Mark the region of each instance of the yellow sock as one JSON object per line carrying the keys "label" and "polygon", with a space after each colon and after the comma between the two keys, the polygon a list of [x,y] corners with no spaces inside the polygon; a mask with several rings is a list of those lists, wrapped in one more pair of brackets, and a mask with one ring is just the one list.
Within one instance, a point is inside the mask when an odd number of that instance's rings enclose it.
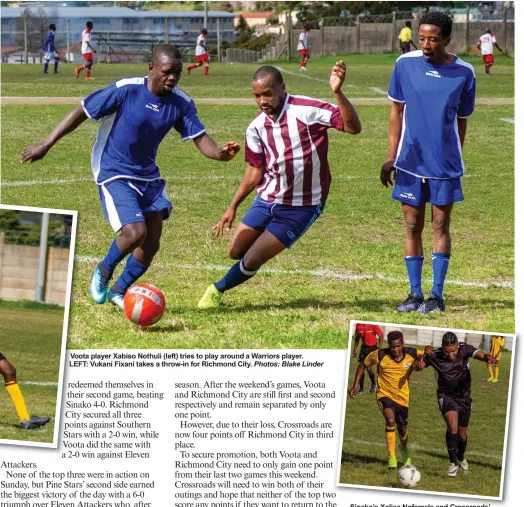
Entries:
{"label": "yellow sock", "polygon": [[499,374],[499,366],[495,366],[495,377],[493,377],[497,380],[498,380]]}
{"label": "yellow sock", "polygon": [[395,434],[396,428],[394,427],[395,426],[391,427],[386,426],[386,440],[387,444],[388,452],[390,456],[395,456],[396,432]]}
{"label": "yellow sock", "polygon": [[493,378],[494,377],[492,367],[493,366],[489,365],[487,366],[490,377],[491,378]]}
{"label": "yellow sock", "polygon": [[11,398],[14,405],[20,421],[25,420],[29,420],[30,416],[27,410],[24,399],[19,387],[18,383],[12,382],[6,385],[6,389]]}

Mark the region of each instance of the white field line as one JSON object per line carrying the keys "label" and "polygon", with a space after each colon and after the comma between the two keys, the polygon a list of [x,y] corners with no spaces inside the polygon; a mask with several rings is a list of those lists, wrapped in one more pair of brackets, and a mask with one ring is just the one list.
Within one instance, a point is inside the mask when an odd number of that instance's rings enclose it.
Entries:
{"label": "white field line", "polygon": [[[0,183],[0,188],[21,187],[25,186],[56,185],[77,183],[94,182],[93,178],[87,177],[82,178],[38,180],[5,181]],[[191,181],[212,180],[216,181],[223,180],[239,180],[242,175],[219,175],[207,174],[205,175],[168,176],[164,178],[168,181]],[[379,180],[379,176],[363,176],[341,175],[334,175],[333,180]],[[490,175],[490,177],[503,177],[514,176],[514,173],[498,173]],[[466,174],[462,178],[476,178],[476,175]]]}
{"label": "white field line", "polygon": [[377,93],[387,96],[388,94],[388,92],[380,88],[376,87],[367,87],[371,90],[376,92]]}
{"label": "white field line", "polygon": [[29,385],[48,386],[58,386],[58,383],[56,382],[48,382],[28,381],[21,381],[23,382],[17,382],[20,384],[25,385]]}
{"label": "white field line", "polygon": [[499,120],[503,121],[508,123],[515,124],[515,119],[513,118],[499,118]]}
{"label": "white field line", "polygon": [[[430,448],[425,447],[418,444],[410,441],[408,445],[410,450],[416,449],[425,452],[437,452],[442,455],[447,457],[447,452],[444,448],[438,449],[434,447]],[[380,447],[384,447],[384,442],[362,440],[350,437],[351,438],[344,438],[344,442],[351,442],[357,444],[373,446]],[[496,459],[501,460],[502,456],[498,454],[470,451],[468,448],[467,453],[468,456],[476,456],[486,458]]]}
{"label": "white field line", "polygon": [[[302,275],[320,278],[348,281],[372,280],[377,279],[385,282],[402,283],[406,282],[406,278],[394,277],[388,276],[380,273],[370,274],[360,274],[334,271],[327,269],[318,269],[314,270],[298,269],[263,268],[263,272],[271,274],[289,276]],[[492,286],[505,289],[514,289],[514,281],[495,282],[491,283],[474,281],[470,281],[447,279],[445,284],[452,285],[485,288]],[[212,265],[200,264],[187,264],[169,263],[162,266],[180,270],[197,270],[217,272],[227,272],[231,266]],[[83,256],[76,256],[75,260],[82,263],[98,263],[101,259],[95,257]],[[429,283],[431,281],[425,280]]]}

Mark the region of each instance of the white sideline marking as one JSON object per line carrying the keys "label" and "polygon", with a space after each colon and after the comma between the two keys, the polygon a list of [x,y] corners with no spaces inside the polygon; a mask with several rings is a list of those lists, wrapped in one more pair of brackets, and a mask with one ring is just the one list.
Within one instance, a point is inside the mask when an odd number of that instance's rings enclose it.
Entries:
{"label": "white sideline marking", "polygon": [[515,119],[513,118],[499,118],[499,120],[503,121],[508,123],[515,124]]}
{"label": "white sideline marking", "polygon": [[[312,80],[326,84],[329,84],[329,80],[315,77],[307,75],[308,74],[303,72],[301,73],[294,72],[287,70],[286,70],[280,67],[276,67],[280,72],[307,79]],[[344,87],[347,87],[358,88],[358,86],[352,84],[346,83],[345,82]]]}
{"label": "white sideline marking", "polygon": [[[409,445],[409,449],[417,449],[426,452],[434,452],[436,451],[445,456],[447,456],[447,452],[443,449],[429,448],[422,446],[416,443],[412,443],[410,440]],[[384,447],[384,442],[370,441],[362,440],[349,437],[351,438],[345,438],[343,442],[351,442],[359,444]],[[498,454],[487,453],[471,451],[468,448],[467,453],[468,456],[476,456],[495,459],[501,460],[502,456]]]}
{"label": "white sideline marking", "polygon": [[376,87],[367,87],[371,90],[376,92],[377,93],[387,96],[388,94],[388,92],[380,88]]}
{"label": "white sideline marking", "polygon": [[[1,183],[0,186],[4,188],[45,185],[56,185],[77,183],[94,182],[92,178],[85,177],[83,178],[60,179],[38,180],[29,180],[7,181]],[[163,178],[167,181],[179,181],[224,180],[240,180],[242,176],[241,174],[235,176],[231,175],[213,175],[208,174],[204,175],[170,176]],[[379,180],[379,176],[364,176],[342,175],[334,175],[333,180]],[[501,177],[514,176],[513,172],[506,172],[504,173],[496,173],[489,176],[491,177]],[[466,174],[462,178],[476,178],[476,175]]]}
{"label": "white sideline marking", "polygon": [[[370,274],[363,274],[345,273],[324,269],[311,270],[295,269],[263,268],[264,273],[283,275],[302,275],[347,281],[354,281],[376,279],[388,282],[402,283],[406,282],[406,278],[391,277],[380,273]],[[491,283],[483,282],[455,280],[450,280],[446,279],[446,284],[462,286],[485,288],[492,286],[507,289],[514,289],[514,281],[495,282]],[[200,270],[218,272],[227,272],[231,266],[210,265],[200,264],[185,264],[169,263],[162,266],[182,270]],[[98,263],[101,259],[95,257],[81,256],[75,256],[75,260],[84,263]],[[425,281],[429,283],[430,279]]]}
{"label": "white sideline marking", "polygon": [[58,383],[56,382],[47,382],[29,381],[25,381],[23,382],[18,382],[19,384],[26,385],[30,385],[49,386],[58,386]]}

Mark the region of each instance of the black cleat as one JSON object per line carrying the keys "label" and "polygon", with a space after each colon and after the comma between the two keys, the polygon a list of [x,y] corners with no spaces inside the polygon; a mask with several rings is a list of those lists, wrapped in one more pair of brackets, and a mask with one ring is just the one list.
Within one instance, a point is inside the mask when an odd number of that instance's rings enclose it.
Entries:
{"label": "black cleat", "polygon": [[430,313],[445,312],[445,305],[443,299],[437,295],[432,293],[420,306],[417,311],[420,313]]}
{"label": "black cleat", "polygon": [[35,415],[31,415],[29,420],[22,420],[20,425],[21,429],[26,430],[36,429],[45,425],[50,421],[51,417],[40,417]]}
{"label": "black cleat", "polygon": [[424,297],[411,293],[410,293],[405,301],[398,306],[397,309],[398,312],[410,312],[417,311],[424,301]]}

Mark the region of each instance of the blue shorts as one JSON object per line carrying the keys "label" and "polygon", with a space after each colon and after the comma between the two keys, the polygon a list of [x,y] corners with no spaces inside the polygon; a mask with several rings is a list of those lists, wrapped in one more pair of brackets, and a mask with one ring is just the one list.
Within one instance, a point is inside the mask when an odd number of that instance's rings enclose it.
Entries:
{"label": "blue shorts", "polygon": [[427,179],[414,176],[402,170],[396,170],[396,178],[392,194],[392,198],[401,202],[417,207],[428,202],[434,205],[443,206],[464,200],[460,178],[440,179]]}
{"label": "blue shorts", "polygon": [[124,225],[145,221],[144,215],[154,212],[163,212],[165,220],[169,217],[172,209],[172,204],[169,200],[165,188],[165,180],[159,179],[148,182],[126,179],[117,179],[105,184],[99,185],[99,194],[104,214],[114,231],[118,232]]}
{"label": "blue shorts", "polygon": [[272,234],[289,249],[307,230],[323,212],[325,201],[317,205],[307,206],[294,206],[277,204],[268,202],[257,196],[241,220],[243,224],[258,231],[267,230]]}

